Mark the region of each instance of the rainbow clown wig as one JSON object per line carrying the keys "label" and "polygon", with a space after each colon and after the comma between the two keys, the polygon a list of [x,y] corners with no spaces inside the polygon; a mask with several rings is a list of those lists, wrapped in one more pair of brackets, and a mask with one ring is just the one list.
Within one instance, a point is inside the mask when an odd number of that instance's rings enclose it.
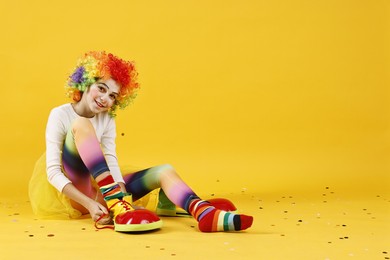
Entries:
{"label": "rainbow clown wig", "polygon": [[123,60],[110,53],[107,53],[103,51],[91,51],[86,53],[78,60],[76,68],[70,76],[65,87],[67,96],[77,102],[81,100],[82,94],[91,85],[101,79],[105,80],[111,78],[116,81],[120,87],[119,96],[109,112],[111,116],[115,117],[115,111],[117,107],[123,109],[131,103],[136,96],[140,85],[137,82],[137,73],[133,62]]}

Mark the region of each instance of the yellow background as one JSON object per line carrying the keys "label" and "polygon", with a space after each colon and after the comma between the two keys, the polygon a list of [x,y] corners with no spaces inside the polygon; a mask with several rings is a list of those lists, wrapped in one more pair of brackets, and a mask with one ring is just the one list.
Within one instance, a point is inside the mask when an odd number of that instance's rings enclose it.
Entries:
{"label": "yellow background", "polygon": [[199,192],[229,191],[272,192],[286,190],[305,191],[331,186],[361,192],[389,189],[390,121],[389,62],[389,2],[384,0],[272,1],[211,1],[207,0],[187,1],[53,1],[1,0],[0,8],[1,133],[1,182],[0,196],[27,195],[27,184],[35,161],[44,150],[44,129],[50,109],[68,101],[64,96],[63,84],[79,56],[89,50],[105,50],[136,62],[142,89],[133,106],[119,114],[117,119],[118,137],[117,143],[120,163],[147,167],[162,163],[172,163],[186,181]]}

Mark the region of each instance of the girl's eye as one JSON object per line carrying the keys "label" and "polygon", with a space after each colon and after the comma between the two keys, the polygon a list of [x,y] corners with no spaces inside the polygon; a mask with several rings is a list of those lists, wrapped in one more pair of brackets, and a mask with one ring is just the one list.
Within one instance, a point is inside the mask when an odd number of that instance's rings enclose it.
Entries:
{"label": "girl's eye", "polygon": [[114,95],[110,95],[110,99],[113,100],[117,99],[116,98],[116,96]]}
{"label": "girl's eye", "polygon": [[105,88],[102,86],[98,86],[98,88],[101,92],[105,92]]}

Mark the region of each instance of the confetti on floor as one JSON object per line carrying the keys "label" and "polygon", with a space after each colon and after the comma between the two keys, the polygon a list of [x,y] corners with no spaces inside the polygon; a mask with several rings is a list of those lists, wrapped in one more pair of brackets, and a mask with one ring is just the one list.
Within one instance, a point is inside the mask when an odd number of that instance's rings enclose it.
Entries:
{"label": "confetti on floor", "polygon": [[[135,259],[163,259],[167,258],[206,259],[214,258],[221,259],[329,259],[390,259],[390,195],[383,193],[353,195],[336,189],[331,186],[325,186],[320,190],[309,193],[252,194],[245,187],[228,195],[216,192],[208,193],[215,197],[226,197],[233,201],[239,212],[254,216],[254,226],[245,232],[219,233],[212,234],[199,232],[195,220],[191,218],[173,217],[163,217],[164,225],[161,230],[139,234],[125,234],[107,230],[95,231],[93,223],[89,218],[75,219],[40,219],[33,215],[28,201],[24,198],[8,199],[0,199],[0,249],[3,259],[19,259],[30,258],[51,259],[61,253],[61,258],[106,258],[123,257],[123,254],[130,255]],[[96,250],[102,244],[116,250]],[[189,244],[193,250],[188,250]]]}

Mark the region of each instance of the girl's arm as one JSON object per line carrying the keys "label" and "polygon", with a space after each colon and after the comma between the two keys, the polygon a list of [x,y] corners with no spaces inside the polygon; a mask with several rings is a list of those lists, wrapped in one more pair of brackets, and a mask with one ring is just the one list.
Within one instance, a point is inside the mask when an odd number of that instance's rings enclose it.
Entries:
{"label": "girl's arm", "polygon": [[[46,158],[48,181],[60,192],[72,200],[78,203],[87,209],[91,215],[91,217],[95,220],[107,211],[105,207],[99,203],[88,197],[78,190],[65,175],[62,171],[61,162],[61,158],[63,143],[70,123],[67,117],[66,113],[55,107],[50,113],[46,129]],[[99,223],[103,223],[103,221]]]}
{"label": "girl's arm", "polygon": [[67,184],[71,182],[65,175],[62,171],[62,162],[61,158],[62,154],[62,150],[69,125],[67,114],[60,108],[58,107],[53,109],[50,113],[46,127],[45,139],[46,141],[46,168],[48,181],[60,192],[62,192],[63,187]]}
{"label": "girl's arm", "polygon": [[[92,218],[95,222],[101,215],[105,214],[109,214],[107,210],[103,205],[96,201],[90,198],[78,190],[72,183],[67,183],[64,187],[62,191],[67,197],[76,202],[80,204],[88,210]],[[107,218],[103,218],[100,222],[101,224],[105,224],[110,221],[110,217],[108,215]]]}

